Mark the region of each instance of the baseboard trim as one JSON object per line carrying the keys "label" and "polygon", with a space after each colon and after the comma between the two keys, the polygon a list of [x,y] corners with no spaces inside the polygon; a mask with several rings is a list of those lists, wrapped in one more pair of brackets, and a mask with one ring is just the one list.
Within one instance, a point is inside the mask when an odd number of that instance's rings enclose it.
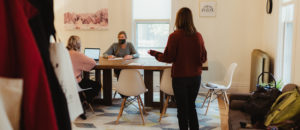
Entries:
{"label": "baseboard trim", "polygon": [[[249,93],[249,84],[245,83],[233,82],[231,87],[227,92],[228,94],[233,93]],[[200,88],[200,91],[198,93],[200,94],[207,93],[207,89],[203,88]]]}
{"label": "baseboard trim", "polygon": [[228,93],[248,93],[249,91],[249,84],[245,83],[240,83],[234,82],[236,83],[232,83],[232,85],[230,89],[229,88]]}

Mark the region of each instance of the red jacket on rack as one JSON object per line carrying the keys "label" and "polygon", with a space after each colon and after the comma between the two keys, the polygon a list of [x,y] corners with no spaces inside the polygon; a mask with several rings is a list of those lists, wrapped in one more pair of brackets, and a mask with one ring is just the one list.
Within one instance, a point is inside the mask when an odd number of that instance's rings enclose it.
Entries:
{"label": "red jacket on rack", "polygon": [[52,102],[51,95],[45,71],[41,57],[37,47],[33,36],[28,23],[28,19],[36,12],[32,6],[25,0],[0,0],[0,69],[0,76],[15,78],[22,78],[24,81],[22,102],[21,121],[21,129],[30,130],[57,130],[57,124]]}

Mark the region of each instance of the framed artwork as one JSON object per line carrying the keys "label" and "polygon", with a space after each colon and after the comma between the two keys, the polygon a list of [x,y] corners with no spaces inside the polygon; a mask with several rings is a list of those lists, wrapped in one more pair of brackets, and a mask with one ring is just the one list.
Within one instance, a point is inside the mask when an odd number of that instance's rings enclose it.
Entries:
{"label": "framed artwork", "polygon": [[64,25],[65,29],[70,30],[78,29],[93,30],[99,30],[108,29],[108,21],[108,0],[66,0],[64,6],[65,4],[64,21]]}
{"label": "framed artwork", "polygon": [[200,16],[216,16],[216,2],[211,2],[213,1],[207,2],[201,1],[200,4]]}

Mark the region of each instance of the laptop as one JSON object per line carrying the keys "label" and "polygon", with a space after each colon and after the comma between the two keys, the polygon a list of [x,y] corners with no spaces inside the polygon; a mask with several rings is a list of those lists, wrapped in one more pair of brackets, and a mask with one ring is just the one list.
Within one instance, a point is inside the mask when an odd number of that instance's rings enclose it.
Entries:
{"label": "laptop", "polygon": [[99,61],[100,53],[100,48],[85,48],[84,50],[84,54],[90,58],[94,59],[95,61]]}

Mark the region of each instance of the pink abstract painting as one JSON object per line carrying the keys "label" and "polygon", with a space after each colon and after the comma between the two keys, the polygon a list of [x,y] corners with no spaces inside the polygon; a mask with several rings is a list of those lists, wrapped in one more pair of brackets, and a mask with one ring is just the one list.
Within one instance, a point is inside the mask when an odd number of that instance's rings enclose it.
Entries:
{"label": "pink abstract painting", "polygon": [[[77,1],[79,2],[73,1],[72,0],[73,6],[72,4],[68,4],[68,5],[70,9],[66,9],[64,13],[64,22],[65,28],[69,30],[69,29],[73,30],[74,29],[79,29],[98,30],[107,29],[108,27],[108,8],[106,7],[99,7],[99,5],[105,5],[102,3],[106,3],[108,2],[103,2],[99,4],[94,4],[102,0],[97,0],[97,2],[92,2],[96,0],[88,0],[81,4],[82,1]],[[79,5],[80,5],[80,9],[75,7]],[[73,3],[75,2],[77,3],[75,4]]]}

